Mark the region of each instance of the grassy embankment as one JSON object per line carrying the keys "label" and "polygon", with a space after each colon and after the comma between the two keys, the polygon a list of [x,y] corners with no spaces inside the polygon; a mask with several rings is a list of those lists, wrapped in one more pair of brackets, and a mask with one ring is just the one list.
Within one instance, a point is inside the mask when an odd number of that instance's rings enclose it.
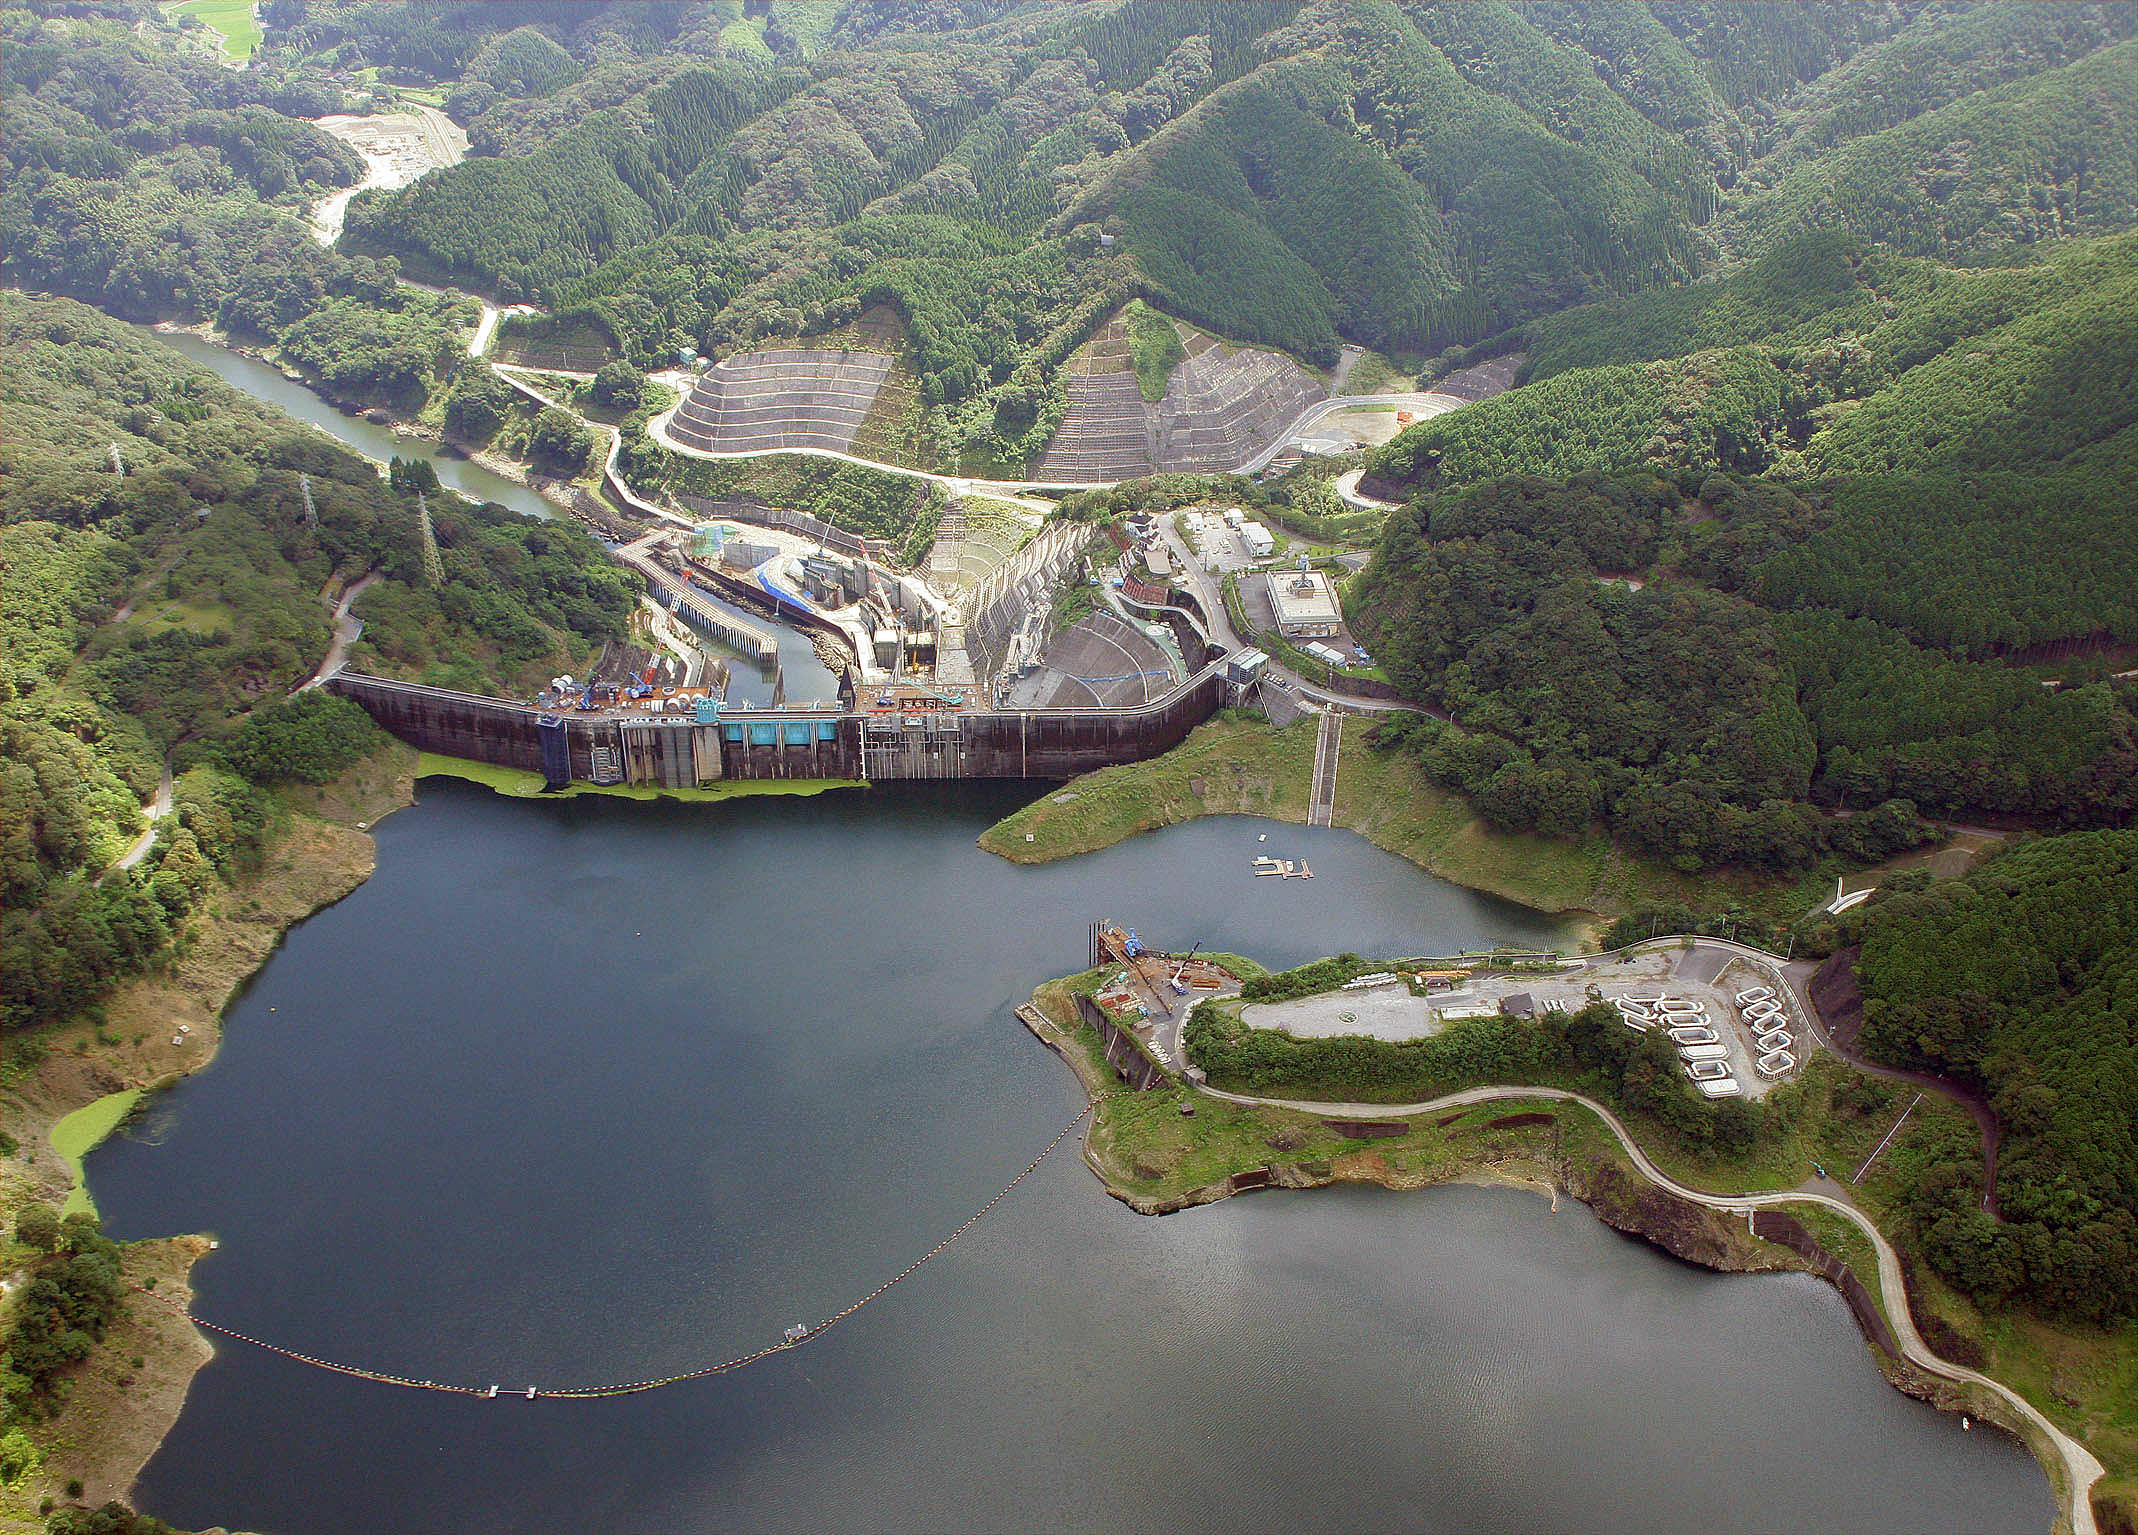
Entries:
{"label": "grassy embankment", "polygon": [[1124,307],[1123,316],[1129,336],[1131,366],[1136,375],[1141,395],[1146,402],[1155,403],[1163,399],[1172,370],[1186,358],[1186,349],[1173,322],[1138,299],[1133,299]]}
{"label": "grassy embankment", "polygon": [[623,785],[603,786],[577,781],[558,791],[547,790],[540,772],[487,764],[424,751],[415,767],[415,777],[450,777],[480,784],[509,797],[565,799],[589,794],[645,801],[668,799],[690,802],[711,802],[756,795],[808,796],[836,789],[867,788],[865,781],[832,779],[728,780],[707,787],[669,788],[650,785]]}
{"label": "grassy embankment", "polygon": [[[0,1207],[10,1234],[16,1212],[32,1201],[70,1210],[90,1208],[80,1162],[146,1095],[208,1064],[219,1044],[221,1010],[273,951],[288,927],[348,894],[374,869],[375,845],[363,829],[410,799],[417,753],[392,742],[329,785],[278,789],[268,838],[258,869],[233,881],[218,881],[188,923],[186,942],[158,969],[126,980],[81,1015],[11,1038],[0,1068],[0,1116],[15,1144],[0,1161]],[[194,1371],[211,1356],[207,1343],[184,1318],[191,1265],[210,1249],[208,1237],[187,1235],[123,1244],[123,1273],[179,1307],[135,1299],[126,1304],[92,1354],[65,1372],[65,1403],[58,1415],[24,1426],[44,1460],[17,1488],[0,1488],[0,1527],[42,1528],[36,1504],[78,1478],[91,1505],[124,1495],[177,1416]],[[0,1240],[0,1263],[12,1274],[39,1257],[32,1250]],[[0,1335],[13,1325],[11,1302],[0,1302]]]}
{"label": "grassy embankment", "polygon": [[[1286,1187],[1355,1179],[1404,1189],[1459,1178],[1545,1182],[1590,1199],[1616,1225],[1640,1182],[1602,1122],[1575,1106],[1514,1101],[1423,1117],[1402,1137],[1360,1143],[1338,1136],[1316,1114],[1234,1104],[1181,1090],[1126,1092],[1103,1061],[1094,1030],[1077,1025],[1070,998],[1100,975],[1093,972],[1044,985],[1034,999],[1059,1028],[1056,1043],[1099,1103],[1089,1140],[1088,1159],[1116,1197],[1150,1212],[1225,1196],[1231,1174],[1265,1168]],[[1756,1143],[1734,1153],[1686,1140],[1652,1117],[1618,1110],[1651,1160],[1684,1184],[1722,1194],[1812,1186],[1852,1199],[1907,1254],[1912,1239],[1906,1203],[1927,1166],[1980,1150],[1974,1122],[1957,1104],[1925,1096],[1860,1183],[1813,1182],[1813,1162],[1849,1179],[1916,1096],[1913,1087],[1865,1076],[1830,1056],[1819,1056],[1796,1082],[1769,1096]],[[2102,1509],[2128,1509],[2138,1477],[2138,1323],[2100,1329],[2013,1311],[1987,1311],[1912,1261],[1908,1292],[1917,1325],[1939,1354],[1999,1379],[2088,1446],[2109,1470],[2095,1498]],[[1869,1240],[1842,1218],[1809,1203],[1787,1206],[1831,1253],[1851,1266],[1882,1307],[1890,1307]],[[1938,1400],[2003,1423],[2012,1415],[1980,1388],[1935,1388]],[[1747,1239],[1718,1266],[1795,1266],[1775,1246]],[[1290,1081],[1268,1095],[1334,1100],[1358,1094]],[[1692,1250],[1650,1231],[1674,1251],[1711,1262],[1712,1223],[1692,1236]],[[1551,1113],[1554,1129],[1493,1123],[1526,1110]],[[1544,1074],[1535,1083],[1596,1094],[1595,1085],[1569,1074]],[[1414,1085],[1419,1102],[1479,1083],[1452,1080]],[[1903,1363],[1880,1357],[1880,1366],[1896,1383],[1921,1388],[1920,1377]],[[1254,1084],[1219,1082],[1215,1085],[1252,1091]]]}
{"label": "grassy embankment", "polygon": [[[1459,797],[1431,783],[1412,758],[1367,747],[1370,722],[1348,719],[1339,763],[1334,821],[1445,879],[1547,912],[1615,913],[1645,902],[1678,901],[1706,908],[1729,898],[1744,901],[1781,887],[1731,871],[1694,878],[1633,855],[1603,835],[1577,840],[1494,831]],[[1305,823],[1313,770],[1317,724],[1305,719],[1280,732],[1255,715],[1227,711],[1196,729],[1182,745],[1156,759],[1101,769],[1054,790],[990,828],[978,839],[983,848],[1018,863],[1040,863],[1097,850],[1141,832],[1210,814],[1247,814]]]}
{"label": "grassy embankment", "polygon": [[82,1159],[124,1122],[142,1097],[143,1089],[136,1087],[109,1094],[65,1115],[50,1129],[49,1141],[67,1169],[73,1184],[61,1208],[62,1216],[79,1212],[98,1213],[88,1190]]}
{"label": "grassy embankment", "polygon": [[[1640,1179],[1603,1123],[1580,1105],[1509,1099],[1417,1117],[1400,1136],[1363,1141],[1339,1135],[1320,1114],[1274,1106],[1236,1104],[1183,1086],[1144,1092],[1129,1091],[1105,1063],[1096,1031],[1078,1021],[1073,996],[1096,985],[1104,970],[1045,983],[1032,1001],[1055,1028],[1051,1042],[1097,1102],[1086,1146],[1087,1160],[1114,1196],[1149,1214],[1226,1197],[1232,1174],[1266,1169],[1279,1186],[1308,1187],[1334,1182],[1367,1182],[1402,1190],[1455,1181],[1510,1183],[1552,1193],[1575,1191],[1617,1222]],[[1729,1268],[1801,1266],[1780,1250],[1749,1238],[1739,1222],[1687,1215],[1683,1236],[1704,1259]]]}

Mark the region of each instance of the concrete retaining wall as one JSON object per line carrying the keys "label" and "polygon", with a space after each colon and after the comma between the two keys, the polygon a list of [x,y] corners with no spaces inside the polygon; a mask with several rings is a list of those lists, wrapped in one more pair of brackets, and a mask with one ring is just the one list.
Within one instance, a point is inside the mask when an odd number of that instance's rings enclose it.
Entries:
{"label": "concrete retaining wall", "polygon": [[[1223,702],[1222,668],[1210,665],[1163,698],[1139,707],[1112,711],[1049,710],[898,715],[826,710],[737,709],[706,725],[687,715],[620,718],[565,710],[550,715],[564,734],[571,779],[685,787],[725,778],[830,778],[883,780],[979,778],[1057,779],[1162,753],[1181,741]],[[358,702],[391,734],[423,750],[530,771],[544,771],[541,711],[528,705],[344,672],[326,682],[328,690]]]}
{"label": "concrete retaining wall", "polygon": [[1785,1213],[1764,1209],[1753,1210],[1750,1229],[1755,1236],[1784,1245],[1803,1256],[1836,1284],[1859,1326],[1869,1340],[1890,1357],[1900,1358],[1900,1349],[1890,1327],[1866,1287],[1848,1265],[1826,1251],[1800,1222]]}

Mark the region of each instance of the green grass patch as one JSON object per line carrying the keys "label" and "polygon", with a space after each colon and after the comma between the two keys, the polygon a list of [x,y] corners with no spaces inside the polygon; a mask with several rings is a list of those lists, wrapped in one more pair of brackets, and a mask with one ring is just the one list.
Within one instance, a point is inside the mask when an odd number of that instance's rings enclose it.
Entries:
{"label": "green grass patch", "polygon": [[1154,403],[1164,397],[1171,372],[1188,355],[1172,320],[1137,299],[1126,305],[1123,314],[1129,334],[1131,361],[1143,400]]}
{"label": "green grass patch", "polygon": [[234,609],[220,603],[147,600],[139,604],[130,622],[146,634],[177,630],[205,636],[220,633],[235,633],[239,627]]}
{"label": "green grass patch", "polygon": [[104,1096],[64,1116],[51,1128],[50,1144],[70,1170],[72,1186],[60,1213],[64,1215],[79,1212],[96,1214],[96,1208],[88,1189],[82,1159],[124,1122],[142,1096],[142,1089],[132,1089]]}
{"label": "green grass patch", "polygon": [[222,51],[229,58],[239,61],[248,60],[261,41],[262,32],[252,13],[251,0],[181,0],[175,4],[166,4],[163,9],[168,17],[195,16],[220,37]]}
{"label": "green grass patch", "polygon": [[[1601,833],[1578,839],[1499,831],[1488,826],[1461,797],[1433,783],[1409,753],[1370,747],[1371,722],[1347,719],[1339,761],[1334,821],[1444,879],[1549,913],[1618,913],[1649,902],[1675,901],[1703,911],[1752,902],[1777,882],[1735,869],[1690,876],[1630,852]],[[1304,823],[1318,726],[1307,719],[1279,732],[1258,714],[1226,710],[1157,759],[1109,767],[1052,789],[981,834],[979,846],[1018,863],[1040,863],[1106,848],[1132,835],[1208,814],[1246,814]]]}
{"label": "green grass patch", "polygon": [[719,40],[722,52],[763,62],[771,62],[775,56],[764,40],[764,23],[762,19],[743,18],[729,23],[720,31]]}
{"label": "green grass patch", "polygon": [[761,795],[809,796],[835,789],[867,788],[866,781],[833,779],[728,780],[704,787],[672,788],[648,785],[601,786],[578,781],[553,792],[546,789],[541,773],[484,763],[424,751],[419,757],[415,777],[449,777],[477,783],[510,797],[565,799],[588,794],[644,801],[667,799],[688,802],[709,802]]}
{"label": "green grass patch", "polygon": [[1341,392],[1345,395],[1360,395],[1411,391],[1417,388],[1416,369],[1407,370],[1391,359],[1377,352],[1369,351],[1353,365]]}

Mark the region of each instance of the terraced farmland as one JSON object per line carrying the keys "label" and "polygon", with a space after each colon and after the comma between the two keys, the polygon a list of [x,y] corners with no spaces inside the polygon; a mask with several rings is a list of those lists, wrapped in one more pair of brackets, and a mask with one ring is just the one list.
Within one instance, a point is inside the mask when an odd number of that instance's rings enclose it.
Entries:
{"label": "terraced farmland", "polygon": [[1032,472],[1037,480],[1064,483],[1089,483],[1124,480],[1156,472],[1223,472],[1233,470],[1280,437],[1304,408],[1327,397],[1315,375],[1282,354],[1251,348],[1233,348],[1176,323],[1188,355],[1171,374],[1163,400],[1152,406],[1143,400],[1131,365],[1128,328],[1117,315],[1072,356],[1064,371],[1069,410]]}

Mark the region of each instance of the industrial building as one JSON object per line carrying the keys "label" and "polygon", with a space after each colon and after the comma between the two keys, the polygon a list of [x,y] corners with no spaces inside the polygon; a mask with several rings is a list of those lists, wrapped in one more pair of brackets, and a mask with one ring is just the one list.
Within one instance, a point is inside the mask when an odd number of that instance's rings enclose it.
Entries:
{"label": "industrial building", "polygon": [[1341,633],[1342,615],[1334,589],[1324,573],[1310,570],[1272,572],[1267,577],[1270,599],[1279,634],[1289,639],[1329,637]]}

